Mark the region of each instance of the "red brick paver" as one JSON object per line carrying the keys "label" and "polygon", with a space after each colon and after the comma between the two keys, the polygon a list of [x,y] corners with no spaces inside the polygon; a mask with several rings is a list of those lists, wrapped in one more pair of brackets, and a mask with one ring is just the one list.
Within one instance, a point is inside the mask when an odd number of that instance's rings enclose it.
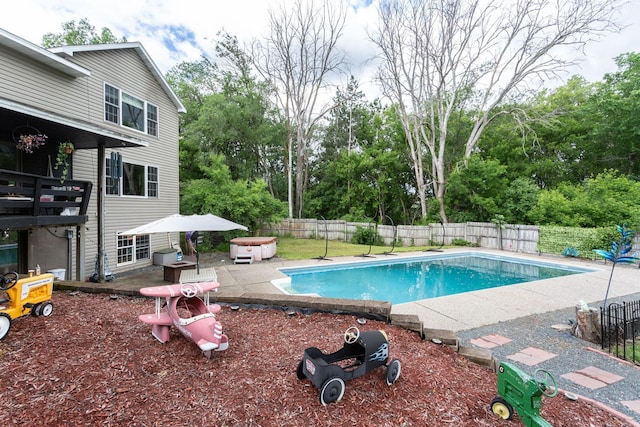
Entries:
{"label": "red brick paver", "polygon": [[587,367],[576,372],[599,380],[607,384],[611,384],[619,381],[625,378],[620,376],[598,368],[591,366]]}
{"label": "red brick paver", "polygon": [[584,387],[591,389],[597,389],[603,387],[607,385],[606,383],[588,376],[574,372],[561,375],[562,378],[566,379]]}
{"label": "red brick paver", "polygon": [[532,366],[553,358],[557,356],[557,355],[543,350],[532,347],[528,347],[512,355],[507,356],[508,359],[520,362],[529,366]]}
{"label": "red brick paver", "polygon": [[475,345],[482,348],[492,348],[498,346],[503,345],[512,341],[511,339],[502,336],[497,334],[490,334],[478,338],[469,340],[471,344]]}
{"label": "red brick paver", "polygon": [[634,401],[622,401],[620,402],[631,410],[640,414],[640,400],[636,400]]}
{"label": "red brick paver", "polygon": [[570,373],[561,375],[561,377],[576,383],[582,386],[592,389],[597,389],[616,382],[622,380],[623,377],[595,367],[589,365],[589,367]]}

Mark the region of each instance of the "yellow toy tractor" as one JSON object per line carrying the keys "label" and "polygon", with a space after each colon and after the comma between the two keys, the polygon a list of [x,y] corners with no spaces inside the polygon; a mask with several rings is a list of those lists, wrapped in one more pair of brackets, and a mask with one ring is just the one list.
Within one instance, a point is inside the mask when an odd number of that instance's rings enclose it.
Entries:
{"label": "yellow toy tractor", "polygon": [[6,291],[7,298],[0,299],[0,340],[4,339],[10,329],[13,320],[20,317],[30,314],[33,316],[50,316],[53,310],[53,305],[50,300],[52,295],[54,275],[49,273],[23,278],[21,279],[16,272],[10,272],[0,276],[0,291]]}

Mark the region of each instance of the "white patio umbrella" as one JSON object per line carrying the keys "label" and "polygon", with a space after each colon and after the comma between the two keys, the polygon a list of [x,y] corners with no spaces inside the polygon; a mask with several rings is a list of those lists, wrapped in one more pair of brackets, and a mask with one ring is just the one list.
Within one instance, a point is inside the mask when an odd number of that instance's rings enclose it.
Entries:
{"label": "white patio umbrella", "polygon": [[187,215],[174,214],[137,227],[117,233],[120,235],[130,235],[178,232],[197,231],[228,231],[237,229],[241,230],[248,231],[247,227],[222,218],[212,214],[198,215],[199,214]]}
{"label": "white patio umbrella", "polygon": [[[134,228],[117,233],[120,235],[131,235],[197,231],[227,231],[239,229],[240,230],[248,231],[247,227],[222,218],[212,214],[197,215],[199,214],[187,215],[174,214]],[[199,275],[199,254],[196,247],[196,269]]]}

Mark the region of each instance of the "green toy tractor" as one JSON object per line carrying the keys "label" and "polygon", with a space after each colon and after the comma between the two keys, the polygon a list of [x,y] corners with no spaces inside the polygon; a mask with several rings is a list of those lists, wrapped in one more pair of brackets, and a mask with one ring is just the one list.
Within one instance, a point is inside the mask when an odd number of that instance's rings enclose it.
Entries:
{"label": "green toy tractor", "polygon": [[533,378],[520,369],[509,363],[503,362],[499,364],[498,375],[498,396],[493,399],[490,406],[492,411],[504,419],[511,419],[515,410],[525,426],[530,427],[551,427],[553,426],[540,416],[540,410],[542,406],[542,396],[555,397],[558,391],[556,381],[548,371],[541,369],[536,370]]}

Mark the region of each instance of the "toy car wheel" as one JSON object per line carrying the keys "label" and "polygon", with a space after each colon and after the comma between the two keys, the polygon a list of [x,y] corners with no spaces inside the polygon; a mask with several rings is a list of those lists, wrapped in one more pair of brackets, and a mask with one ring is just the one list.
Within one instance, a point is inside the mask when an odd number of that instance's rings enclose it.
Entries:
{"label": "toy car wheel", "polygon": [[39,303],[34,305],[33,306],[31,309],[30,314],[35,317],[39,316],[41,308]]}
{"label": "toy car wheel", "polygon": [[387,385],[391,385],[400,377],[401,369],[401,362],[397,359],[393,359],[389,364],[387,368],[386,377],[386,381]]}
{"label": "toy car wheel", "polygon": [[303,370],[303,360],[300,360],[300,361],[297,367],[296,372],[298,379],[301,380],[305,379],[306,377]]}
{"label": "toy car wheel", "polygon": [[342,399],[344,393],[345,387],[345,383],[341,378],[337,377],[333,377],[324,382],[321,389],[320,395],[320,399],[321,403],[325,406],[331,403],[338,402]]}
{"label": "toy car wheel", "polygon": [[508,420],[512,419],[513,413],[514,411],[512,406],[501,397],[495,397],[491,402],[490,406],[493,413],[497,414],[499,416],[503,419]]}
{"label": "toy car wheel", "polygon": [[10,316],[5,313],[0,313],[0,340],[2,340],[8,333],[10,329],[11,325],[11,320]]}
{"label": "toy car wheel", "polygon": [[40,314],[46,317],[50,316],[52,314],[53,310],[53,304],[50,302],[46,302],[42,304],[40,308]]}

